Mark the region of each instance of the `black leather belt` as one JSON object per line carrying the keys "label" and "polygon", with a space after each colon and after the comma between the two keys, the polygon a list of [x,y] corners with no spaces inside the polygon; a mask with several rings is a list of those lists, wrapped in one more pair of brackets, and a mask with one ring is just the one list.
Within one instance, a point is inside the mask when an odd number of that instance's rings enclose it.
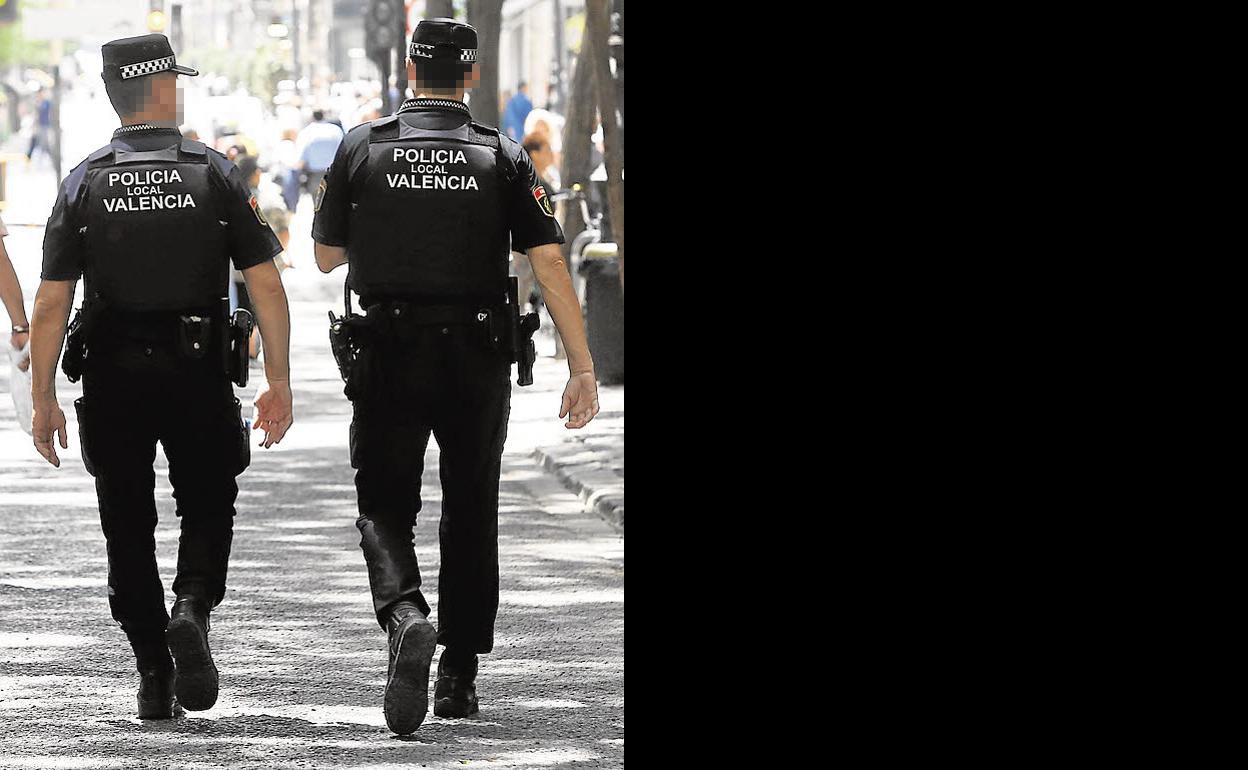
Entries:
{"label": "black leather belt", "polygon": [[100,319],[100,329],[105,337],[112,336],[119,338],[159,343],[170,343],[178,341],[181,321],[182,317],[197,317],[202,319],[205,330],[210,330],[217,321],[209,312],[201,310],[174,311],[130,312],[119,311],[110,309],[105,311]]}
{"label": "black leather belt", "polygon": [[367,316],[371,319],[421,326],[430,325],[474,325],[486,322],[491,314],[497,310],[483,305],[479,306],[457,305],[426,305],[400,301],[385,301],[373,305],[366,309]]}

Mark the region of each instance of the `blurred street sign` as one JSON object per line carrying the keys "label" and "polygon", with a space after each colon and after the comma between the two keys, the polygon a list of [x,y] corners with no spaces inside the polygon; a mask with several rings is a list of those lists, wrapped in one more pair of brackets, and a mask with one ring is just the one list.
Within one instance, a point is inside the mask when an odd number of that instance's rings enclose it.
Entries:
{"label": "blurred street sign", "polygon": [[37,6],[30,2],[23,3],[21,24],[23,35],[26,39],[47,41],[58,39],[67,40],[90,39],[106,40],[147,34],[149,6],[144,0],[48,0]]}

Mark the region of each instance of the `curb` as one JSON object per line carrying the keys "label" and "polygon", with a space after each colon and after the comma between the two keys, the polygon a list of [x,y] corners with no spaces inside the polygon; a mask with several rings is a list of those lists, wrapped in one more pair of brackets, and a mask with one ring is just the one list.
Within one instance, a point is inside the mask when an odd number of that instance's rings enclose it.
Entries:
{"label": "curb", "polygon": [[614,468],[614,455],[608,450],[587,445],[581,440],[575,440],[561,446],[535,449],[533,455],[544,469],[556,476],[569,490],[578,495],[588,508],[594,511],[618,532],[624,534],[624,478],[622,472]]}

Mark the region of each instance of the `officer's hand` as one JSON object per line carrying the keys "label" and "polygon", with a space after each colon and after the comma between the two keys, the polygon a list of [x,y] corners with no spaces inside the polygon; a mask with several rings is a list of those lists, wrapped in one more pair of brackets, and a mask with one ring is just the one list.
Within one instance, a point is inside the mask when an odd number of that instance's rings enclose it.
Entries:
{"label": "officer's hand", "polygon": [[34,444],[39,454],[55,467],[59,468],[61,464],[53,441],[54,433],[59,435],[61,449],[68,449],[66,417],[56,400],[51,400],[36,400],[33,405],[32,430]]}
{"label": "officer's hand", "polygon": [[265,437],[259,446],[267,449],[280,442],[293,424],[293,399],[289,381],[279,380],[267,383],[258,393],[254,403],[255,411],[255,423],[252,430],[265,430]]}
{"label": "officer's hand", "polygon": [[565,426],[569,429],[580,429],[589,423],[600,412],[595,373],[591,372],[571,375],[564,392],[561,411],[559,417],[569,419]]}
{"label": "officer's hand", "polygon": [[24,372],[28,370],[30,365],[30,357],[28,348],[26,346],[29,339],[29,332],[25,333],[15,333],[11,335],[10,344],[12,349],[19,352],[16,362],[19,370]]}

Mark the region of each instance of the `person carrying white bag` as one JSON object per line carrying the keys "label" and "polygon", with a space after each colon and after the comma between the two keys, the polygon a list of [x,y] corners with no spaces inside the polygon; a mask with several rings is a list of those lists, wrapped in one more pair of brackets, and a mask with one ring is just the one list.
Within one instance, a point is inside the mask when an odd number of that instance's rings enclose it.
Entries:
{"label": "person carrying white bag", "polygon": [[16,273],[9,258],[3,239],[9,234],[1,218],[0,221],[0,300],[6,309],[11,323],[11,331],[7,346],[11,367],[10,388],[19,425],[27,434],[31,433],[32,409],[29,340],[29,325],[25,311],[23,295]]}

